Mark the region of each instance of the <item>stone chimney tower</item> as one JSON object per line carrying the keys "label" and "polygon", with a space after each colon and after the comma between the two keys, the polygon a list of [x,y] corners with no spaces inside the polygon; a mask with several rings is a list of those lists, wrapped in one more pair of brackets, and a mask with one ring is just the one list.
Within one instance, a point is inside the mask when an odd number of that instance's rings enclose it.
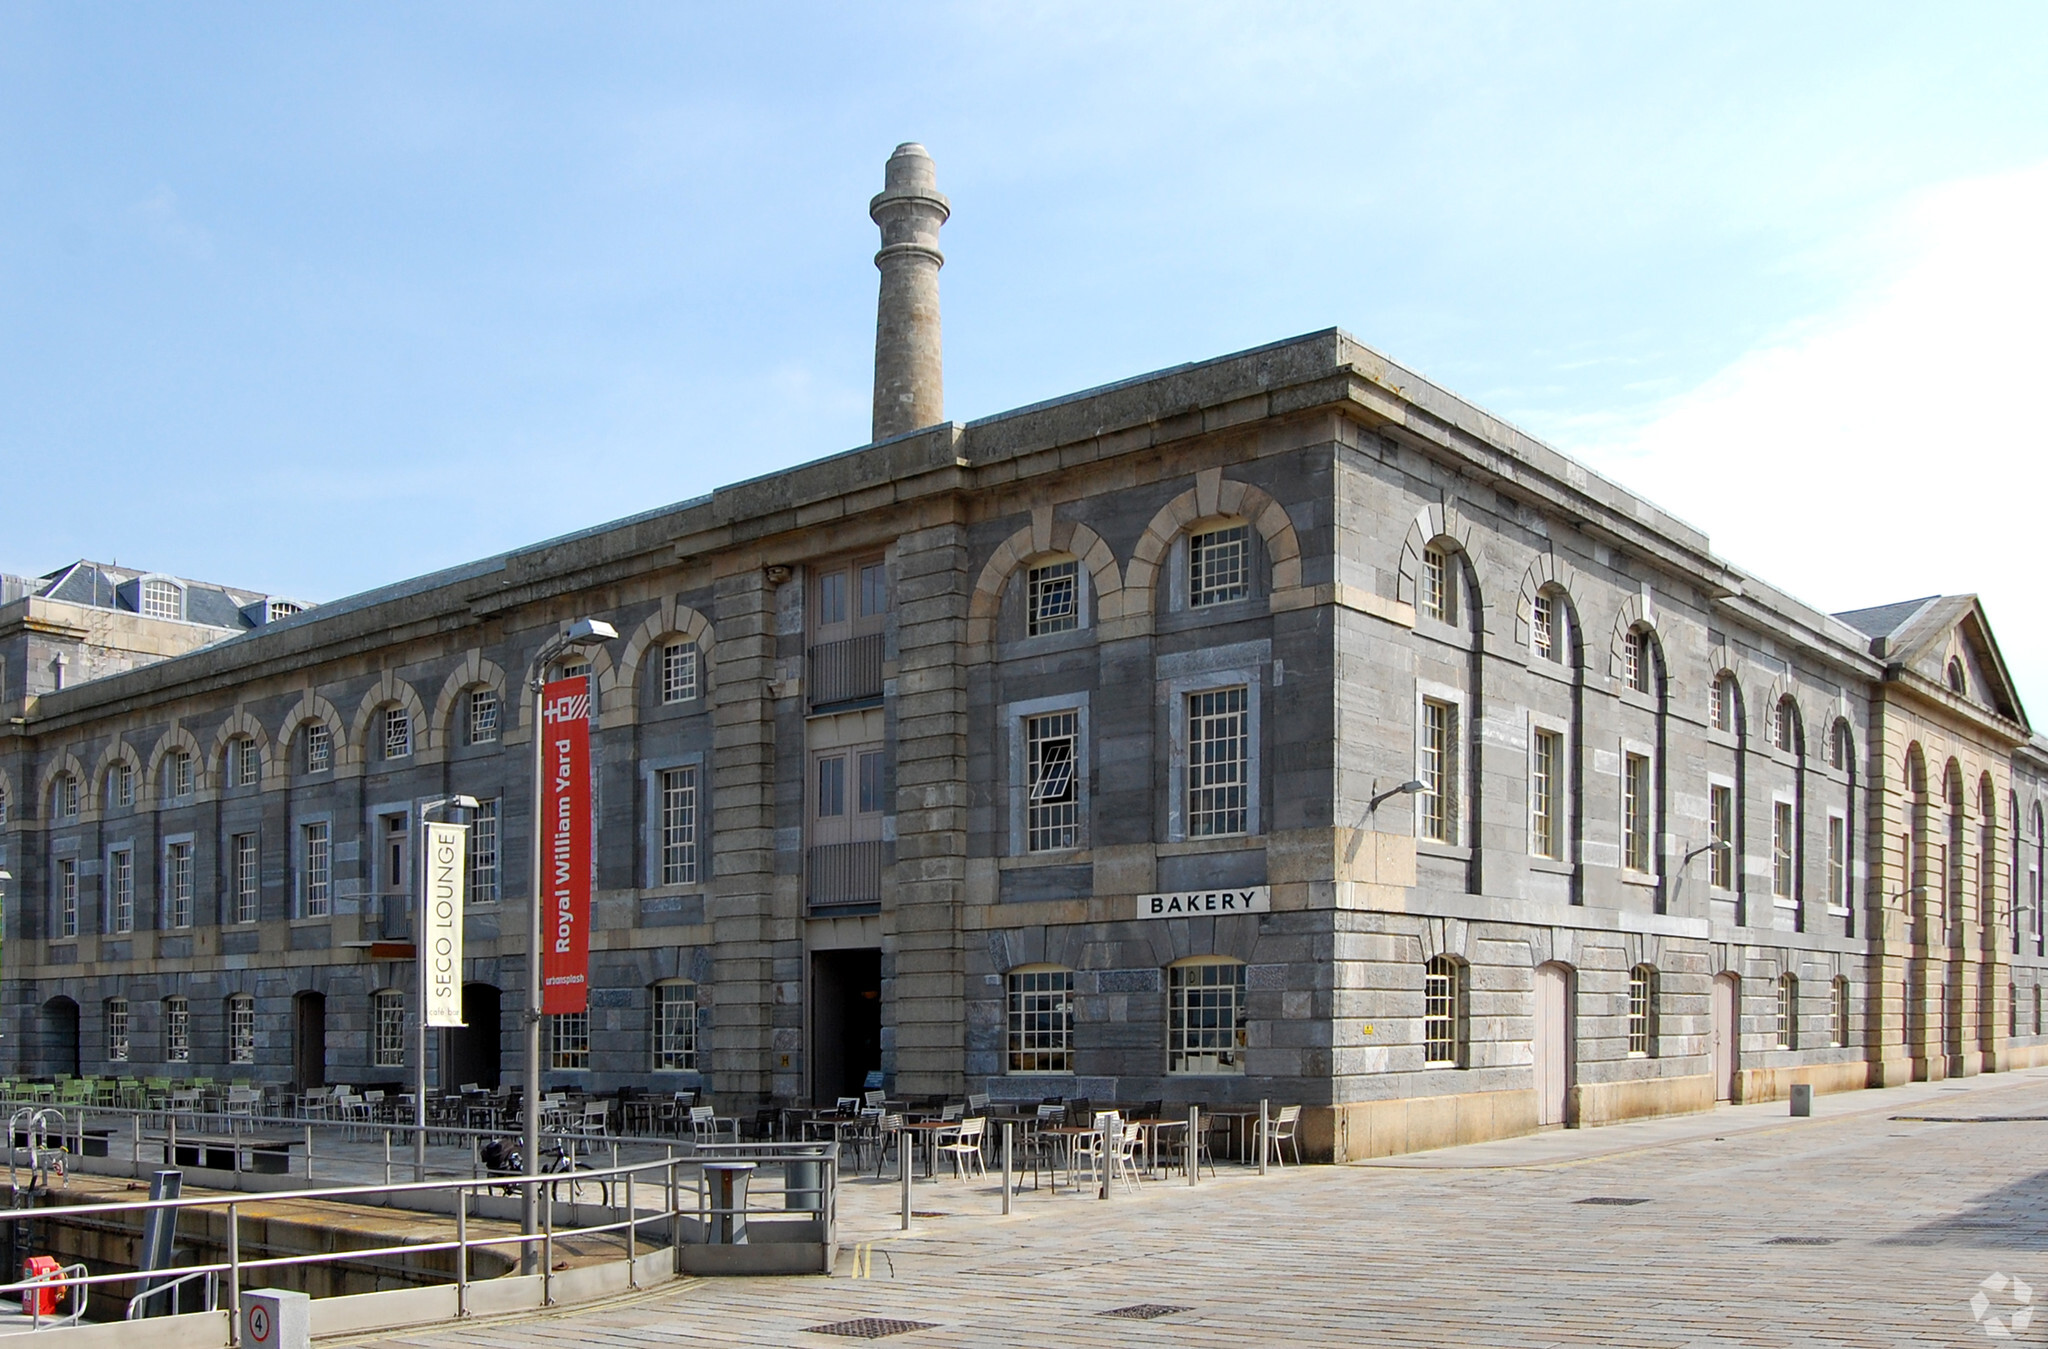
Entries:
{"label": "stone chimney tower", "polygon": [[948,199],[936,190],[934,164],[922,144],[900,144],[886,163],[885,190],[871,200],[870,215],[880,228],[882,246],[874,260],[881,273],[876,339],[872,439],[879,441],[943,421],[943,383],[938,278],[944,259],[938,248],[939,229],[951,214]]}

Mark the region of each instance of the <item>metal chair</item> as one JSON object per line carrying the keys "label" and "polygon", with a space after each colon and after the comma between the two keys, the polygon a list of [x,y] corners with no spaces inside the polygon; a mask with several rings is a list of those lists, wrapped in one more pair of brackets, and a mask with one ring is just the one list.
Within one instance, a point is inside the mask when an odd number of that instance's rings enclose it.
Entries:
{"label": "metal chair", "polygon": [[953,1141],[939,1145],[937,1150],[952,1156],[956,1171],[956,1179],[966,1180],[970,1169],[974,1174],[985,1175],[985,1166],[982,1156],[982,1145],[987,1121],[982,1116],[962,1119],[957,1131],[953,1131]]}
{"label": "metal chair", "polygon": [[1295,1165],[1301,1165],[1301,1159],[1296,1135],[1301,1109],[1299,1105],[1282,1106],[1277,1117],[1268,1125],[1267,1140],[1273,1164],[1285,1166],[1281,1149],[1283,1143],[1293,1150]]}

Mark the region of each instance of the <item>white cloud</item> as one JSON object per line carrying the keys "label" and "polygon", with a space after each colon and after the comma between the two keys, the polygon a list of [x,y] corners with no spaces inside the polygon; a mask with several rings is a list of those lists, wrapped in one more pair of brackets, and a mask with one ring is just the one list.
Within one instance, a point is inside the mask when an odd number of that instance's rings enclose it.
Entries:
{"label": "white cloud", "polygon": [[1605,472],[1708,531],[1718,553],[1812,603],[1834,611],[1938,592],[1980,593],[2032,714],[2048,727],[2048,627],[2039,589],[2048,548],[2040,391],[2048,349],[2048,164],[2020,171],[1944,184],[1843,249],[1848,256],[1887,258],[1884,275],[1836,312],[1810,319],[1744,355],[1700,387],[1657,406],[1647,420],[1580,451]]}

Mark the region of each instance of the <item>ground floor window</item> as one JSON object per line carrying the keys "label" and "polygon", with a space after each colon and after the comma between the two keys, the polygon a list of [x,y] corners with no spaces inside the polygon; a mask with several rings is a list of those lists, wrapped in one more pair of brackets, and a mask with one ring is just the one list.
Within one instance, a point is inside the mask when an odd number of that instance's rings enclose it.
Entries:
{"label": "ground floor window", "polygon": [[1657,998],[1657,971],[1649,965],[1639,964],[1630,971],[1628,1023],[1628,1051],[1631,1056],[1648,1057],[1655,1055],[1657,1040],[1655,1023]]}
{"label": "ground floor window", "polygon": [[694,983],[678,980],[659,983],[653,987],[653,1068],[657,1071],[689,1071],[695,1069],[695,1043],[697,992]]}
{"label": "ground floor window", "polygon": [[1195,1074],[1242,1073],[1246,1032],[1244,963],[1226,958],[1204,956],[1169,966],[1169,1072]]}
{"label": "ground floor window", "polygon": [[1072,970],[1046,967],[1017,969],[1008,975],[1008,1038],[1007,1071],[1014,1073],[1069,1073],[1073,1071]]}
{"label": "ground floor window", "polygon": [[1776,1038],[1777,1047],[1781,1049],[1796,1049],[1798,1045],[1798,981],[1795,975],[1786,974],[1780,977],[1777,987]]}
{"label": "ground floor window", "polygon": [[374,1065],[378,1067],[395,1067],[404,1065],[405,1034],[406,1024],[404,994],[397,990],[381,990],[372,997]]}
{"label": "ground floor window", "polygon": [[1457,1067],[1465,1063],[1464,967],[1451,956],[1438,956],[1429,961],[1425,970],[1423,1034],[1426,1065]]}
{"label": "ground floor window", "polygon": [[130,1058],[129,1003],[125,997],[114,997],[106,1001],[107,1056],[110,1061],[124,1062]]}
{"label": "ground floor window", "polygon": [[589,1015],[587,1011],[553,1015],[548,1018],[550,1034],[550,1066],[558,1070],[579,1070],[589,1068],[590,1046]]}
{"label": "ground floor window", "polygon": [[174,996],[163,1000],[165,1058],[167,1062],[181,1063],[190,1061],[190,1024],[188,1000],[181,996]]}
{"label": "ground floor window", "polygon": [[238,994],[228,1000],[229,1051],[230,1062],[238,1064],[254,1063],[255,1057],[255,1010],[253,997]]}

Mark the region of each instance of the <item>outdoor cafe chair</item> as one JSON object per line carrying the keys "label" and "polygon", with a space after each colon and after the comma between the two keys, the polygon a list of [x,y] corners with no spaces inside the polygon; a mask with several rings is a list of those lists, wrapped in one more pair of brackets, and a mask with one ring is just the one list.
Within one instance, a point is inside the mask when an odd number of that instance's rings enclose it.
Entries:
{"label": "outdoor cafe chair", "polygon": [[729,1132],[733,1141],[738,1142],[738,1121],[736,1117],[720,1117],[715,1115],[713,1106],[693,1106],[690,1111],[693,1146],[719,1142],[721,1132]]}
{"label": "outdoor cafe chair", "polygon": [[1283,1106],[1269,1126],[1267,1140],[1272,1162],[1277,1165],[1285,1165],[1282,1155],[1283,1143],[1294,1152],[1295,1165],[1301,1165],[1301,1159],[1296,1135],[1301,1109],[1299,1105]]}
{"label": "outdoor cafe chair", "polygon": [[951,1155],[955,1166],[957,1179],[965,1180],[969,1174],[985,1174],[985,1165],[982,1158],[982,1144],[986,1123],[983,1117],[963,1118],[951,1142],[939,1145],[938,1151]]}
{"label": "outdoor cafe chair", "polygon": [[1110,1182],[1120,1180],[1127,1192],[1135,1192],[1140,1169],[1136,1154],[1140,1131],[1129,1126],[1117,1115],[1112,1114],[1106,1117],[1102,1138],[1103,1155],[1107,1162]]}

